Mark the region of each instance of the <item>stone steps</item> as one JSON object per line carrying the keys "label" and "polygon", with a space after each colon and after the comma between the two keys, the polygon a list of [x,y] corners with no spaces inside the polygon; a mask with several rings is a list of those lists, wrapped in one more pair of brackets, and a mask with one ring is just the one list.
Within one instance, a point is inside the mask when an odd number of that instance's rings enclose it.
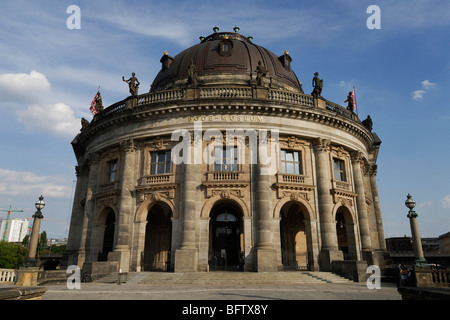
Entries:
{"label": "stone steps", "polygon": [[[165,272],[142,272],[138,273],[132,272],[121,276],[121,282],[144,285],[164,285],[173,284],[196,285],[221,285],[225,286],[269,284],[276,284],[281,285],[286,284],[307,284],[330,283],[354,283],[352,281],[332,273],[328,272],[270,272],[266,273],[242,272],[216,272],[177,273]],[[118,283],[118,274],[115,273],[96,280],[96,282],[105,283]]]}

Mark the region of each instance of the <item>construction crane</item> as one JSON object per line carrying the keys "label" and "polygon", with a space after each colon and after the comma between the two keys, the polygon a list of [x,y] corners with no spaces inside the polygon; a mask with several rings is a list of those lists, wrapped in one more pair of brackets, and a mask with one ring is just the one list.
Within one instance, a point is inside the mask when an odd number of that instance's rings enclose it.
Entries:
{"label": "construction crane", "polygon": [[[44,221],[65,221],[62,219],[47,219],[46,220],[45,218],[40,220]],[[32,227],[33,226],[29,226],[28,233],[28,235],[31,235]],[[30,221],[31,220],[33,219],[31,218],[25,218]]]}
{"label": "construction crane", "polygon": [[10,206],[9,210],[5,210],[1,209],[0,211],[5,212],[7,211],[8,213],[6,221],[6,223],[4,231],[2,240],[5,241],[6,239],[6,235],[11,212],[23,212],[23,210],[11,210],[12,206]]}

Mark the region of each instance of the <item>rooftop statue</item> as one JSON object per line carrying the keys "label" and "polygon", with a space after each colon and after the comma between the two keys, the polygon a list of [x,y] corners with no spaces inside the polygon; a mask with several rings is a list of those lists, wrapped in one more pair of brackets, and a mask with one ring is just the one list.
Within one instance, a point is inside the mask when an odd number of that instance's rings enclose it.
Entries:
{"label": "rooftop statue", "polygon": [[312,80],[313,91],[311,94],[315,99],[323,97],[321,95],[321,94],[323,87],[323,80],[318,78],[319,73],[317,71],[314,75],[314,77]]}
{"label": "rooftop statue", "polygon": [[129,90],[131,95],[133,96],[137,96],[138,94],[138,88],[140,84],[137,78],[136,79],[135,74],[133,71],[131,79],[125,80],[124,75],[122,78],[123,81],[128,83],[129,85]]}
{"label": "rooftop statue", "polygon": [[188,84],[193,86],[196,87],[198,83],[197,78],[197,73],[196,68],[194,64],[192,59],[191,59],[187,70],[188,76]]}
{"label": "rooftop statue", "polygon": [[354,101],[353,92],[349,92],[348,97],[347,95],[347,100],[343,102],[348,102],[347,110],[351,111],[353,113],[355,108]]}
{"label": "rooftop statue", "polygon": [[258,65],[256,69],[257,75],[256,80],[258,85],[262,85],[262,81],[263,77],[265,77],[268,71],[264,66],[263,66],[261,61],[258,61]]}
{"label": "rooftop statue", "polygon": [[362,121],[362,124],[370,131],[372,131],[373,126],[373,122],[369,114],[366,119]]}

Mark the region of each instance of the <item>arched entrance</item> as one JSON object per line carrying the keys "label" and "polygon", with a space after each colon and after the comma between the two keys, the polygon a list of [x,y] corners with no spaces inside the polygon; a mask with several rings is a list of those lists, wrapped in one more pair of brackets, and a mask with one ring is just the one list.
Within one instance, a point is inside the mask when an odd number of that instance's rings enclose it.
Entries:
{"label": "arched entrance", "polygon": [[354,225],[353,220],[351,214],[347,208],[342,206],[336,211],[336,230],[338,245],[338,249],[343,252],[344,260],[357,260],[357,254],[355,238],[354,233]]}
{"label": "arched entrance", "polygon": [[293,201],[291,201],[284,204],[280,212],[280,232],[281,242],[282,260],[283,268],[289,270],[308,270],[309,266],[309,260],[306,229],[305,218],[302,208],[298,204]]}
{"label": "arched entrance", "polygon": [[168,271],[170,263],[171,237],[172,233],[172,212],[169,206],[162,202],[157,202],[148,210],[147,220],[144,251],[143,254],[143,271]]}
{"label": "arched entrance", "polygon": [[238,271],[243,271],[244,261],[244,240],[243,233],[242,212],[232,203],[225,202],[216,205],[212,208],[210,216],[210,239],[209,258],[208,258],[211,271],[217,270]]}
{"label": "arched entrance", "polygon": [[115,213],[111,208],[107,208],[101,213],[104,218],[106,215],[106,219],[104,223],[104,227],[105,227],[104,231],[102,244],[102,248],[99,254],[98,261],[107,261],[109,252],[112,252],[114,247],[115,224]]}

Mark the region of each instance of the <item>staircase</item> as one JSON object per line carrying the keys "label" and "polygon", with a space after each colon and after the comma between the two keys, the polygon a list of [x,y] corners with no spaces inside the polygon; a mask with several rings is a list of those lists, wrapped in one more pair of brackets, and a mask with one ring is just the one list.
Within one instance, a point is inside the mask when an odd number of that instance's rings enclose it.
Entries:
{"label": "staircase", "polygon": [[[175,273],[167,272],[131,272],[127,274],[121,274],[120,283],[147,285],[169,285],[173,284],[186,285],[236,286],[251,285],[287,285],[336,283],[343,284],[352,284],[352,281],[332,273],[328,272],[287,272],[289,271],[277,272],[258,273],[250,272],[216,272]],[[114,273],[96,280],[97,283],[118,283],[119,279],[119,273]]]}

